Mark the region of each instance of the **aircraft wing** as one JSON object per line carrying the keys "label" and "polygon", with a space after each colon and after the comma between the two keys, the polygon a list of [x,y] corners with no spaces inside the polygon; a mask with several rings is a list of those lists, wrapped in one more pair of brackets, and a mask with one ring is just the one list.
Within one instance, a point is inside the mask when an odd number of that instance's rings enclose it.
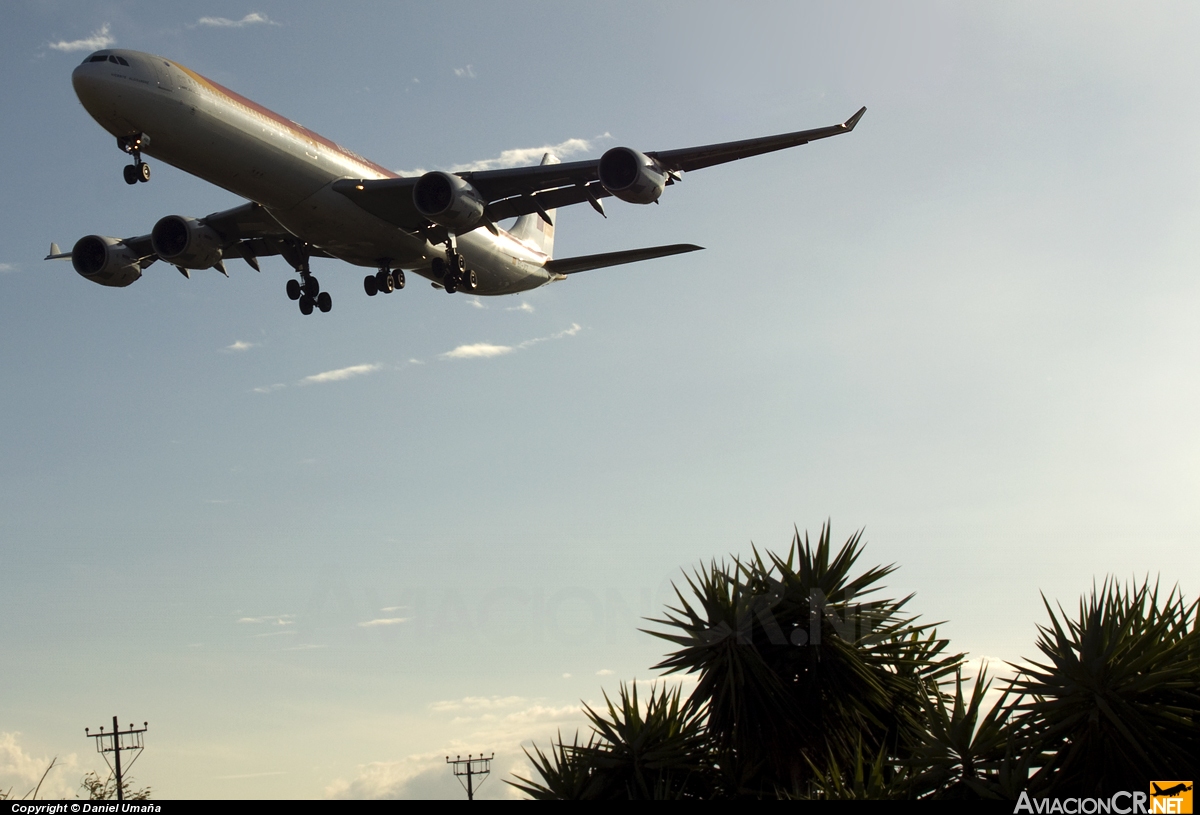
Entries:
{"label": "aircraft wing", "polygon": [[704,248],[689,243],[662,246],[550,260],[543,265],[545,269],[554,274],[567,275],[590,270],[701,250]]}
{"label": "aircraft wing", "polygon": [[[257,270],[256,257],[278,255],[284,253],[295,239],[260,204],[249,202],[233,208],[211,214],[199,220],[200,224],[213,228],[222,239],[222,253],[225,258],[242,258]],[[159,259],[153,248],[151,234],[125,238],[121,242],[139,258],[141,266],[145,268]],[[71,252],[56,252],[52,250],[46,259],[68,259],[72,256]],[[311,257],[331,257],[326,253],[314,247],[309,252]]]}
{"label": "aircraft wing", "polygon": [[[598,176],[599,159],[516,168],[457,173],[488,201],[485,217],[490,222],[584,202],[600,209],[599,199],[611,196],[600,183]],[[673,176],[668,184],[678,179],[678,174],[805,144],[812,141],[851,132],[866,111],[865,106],[845,122],[830,126],[765,137],[665,151],[651,152],[644,154]],[[431,226],[413,204],[413,189],[420,177],[381,179],[344,179],[333,183],[333,189],[346,196],[367,211],[406,230],[414,231]]]}

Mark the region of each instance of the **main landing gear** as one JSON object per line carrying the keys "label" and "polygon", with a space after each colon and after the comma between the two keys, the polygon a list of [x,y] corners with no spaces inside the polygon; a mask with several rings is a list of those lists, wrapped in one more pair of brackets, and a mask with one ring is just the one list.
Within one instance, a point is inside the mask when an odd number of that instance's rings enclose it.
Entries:
{"label": "main landing gear", "polygon": [[440,258],[434,258],[431,267],[434,276],[442,279],[442,286],[446,292],[452,294],[461,289],[474,291],[478,285],[477,277],[475,271],[466,269],[465,258],[458,252],[455,244],[451,242],[444,261]]}
{"label": "main landing gear", "polygon": [[286,285],[287,296],[294,301],[299,301],[299,310],[306,316],[312,314],[315,308],[323,313],[327,313],[331,310],[332,304],[331,294],[320,290],[319,280],[310,271],[307,252],[302,251],[294,264],[296,271],[301,276],[299,280],[293,279],[289,280]]}
{"label": "main landing gear", "polygon": [[374,296],[378,293],[387,294],[405,287],[405,272],[401,269],[389,270],[385,264],[375,275],[367,275],[363,282],[364,290],[368,296]]}
{"label": "main landing gear", "polygon": [[141,134],[134,136],[117,137],[118,147],[133,157],[133,165],[125,165],[123,173],[126,184],[133,185],[139,182],[146,182],[150,180],[151,173],[149,165],[141,160],[141,149],[149,143],[149,138]]}

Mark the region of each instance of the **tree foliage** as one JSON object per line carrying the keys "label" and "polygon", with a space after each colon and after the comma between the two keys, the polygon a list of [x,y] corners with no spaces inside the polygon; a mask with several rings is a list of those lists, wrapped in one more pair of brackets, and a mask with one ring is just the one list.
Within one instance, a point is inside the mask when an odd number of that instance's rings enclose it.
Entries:
{"label": "tree foliage", "polygon": [[601,713],[585,706],[591,731],[586,742],[557,740],[548,754],[535,747],[529,757],[542,781],[510,782],[533,797],[584,799],[782,797],[832,799],[1015,799],[1023,789],[1037,794],[1098,795],[1144,787],[1147,778],[1193,778],[1200,774],[1200,639],[1197,603],[1186,604],[1177,589],[1163,597],[1147,580],[1126,590],[1111,580],[1082,600],[1075,619],[1045,603],[1051,622],[1038,628],[1041,659],[1019,667],[990,708],[984,702],[992,684],[985,665],[973,679],[962,674],[962,660],[935,628],[906,610],[911,597],[883,600],[881,583],[896,567],[855,568],[863,549],[860,531],[835,550],[826,524],[814,546],[798,529],[784,554],[760,553],[698,567],[675,590],[675,601],[647,632],[673,645],[656,669],[696,676],[694,691],[684,700],[679,690],[654,689],[642,705],[635,686],[622,688]]}

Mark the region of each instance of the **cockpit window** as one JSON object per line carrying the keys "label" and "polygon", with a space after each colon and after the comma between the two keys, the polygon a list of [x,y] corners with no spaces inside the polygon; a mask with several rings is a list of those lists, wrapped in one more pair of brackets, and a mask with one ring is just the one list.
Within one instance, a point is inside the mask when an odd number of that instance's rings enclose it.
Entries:
{"label": "cockpit window", "polygon": [[128,67],[129,65],[128,61],[125,58],[117,56],[116,60],[120,65]]}
{"label": "cockpit window", "polygon": [[113,63],[115,64],[119,64],[117,59],[115,55],[109,55],[108,57],[108,61]]}
{"label": "cockpit window", "polygon": [[88,62],[101,62],[108,61],[109,57],[106,55],[95,55],[89,58]]}

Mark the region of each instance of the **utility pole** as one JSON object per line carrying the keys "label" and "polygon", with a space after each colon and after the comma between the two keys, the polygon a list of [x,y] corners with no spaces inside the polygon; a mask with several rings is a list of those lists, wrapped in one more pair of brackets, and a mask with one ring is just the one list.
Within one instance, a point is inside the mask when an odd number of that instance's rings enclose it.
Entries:
{"label": "utility pole", "polygon": [[[489,757],[483,757],[482,752],[478,758],[469,754],[468,759],[462,759],[459,755],[452,761],[447,755],[446,762],[452,765],[454,774],[467,791],[469,800],[473,800],[475,790],[474,777],[479,776],[485,779],[490,772],[490,764],[494,757],[494,751]],[[466,782],[461,781],[465,775]],[[478,783],[482,784],[482,780]]]}
{"label": "utility pole", "polygon": [[[143,728],[137,730],[131,722],[127,731],[119,731],[118,716],[113,716],[112,733],[105,733],[102,725],[98,734],[91,734],[85,726],[85,735],[96,740],[97,752],[101,753],[116,779],[117,801],[123,801],[123,778],[121,760],[121,752],[134,752],[133,758],[129,761],[127,769],[132,766],[144,748],[142,734],[148,729],[148,723],[144,722]],[[115,769],[108,761],[107,753],[114,753]]]}

